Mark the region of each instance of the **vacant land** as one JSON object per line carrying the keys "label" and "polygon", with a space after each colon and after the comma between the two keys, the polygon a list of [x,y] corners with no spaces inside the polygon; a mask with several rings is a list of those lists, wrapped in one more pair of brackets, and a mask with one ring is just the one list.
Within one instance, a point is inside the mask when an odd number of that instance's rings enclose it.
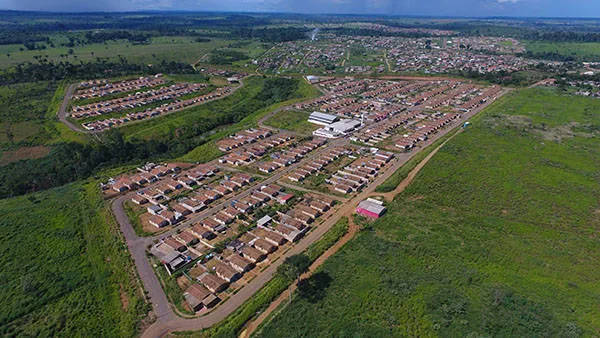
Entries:
{"label": "vacant land", "polygon": [[[4,68],[11,65],[26,62],[36,62],[36,58],[43,57],[54,62],[69,61],[67,62],[93,61],[99,58],[106,58],[110,60],[118,60],[121,56],[134,63],[158,63],[164,60],[168,62],[174,61],[179,62],[194,63],[204,55],[218,48],[225,48],[236,40],[214,39],[204,42],[196,42],[194,37],[179,36],[167,37],[153,37],[148,44],[133,44],[125,40],[109,41],[105,43],[97,43],[80,46],[68,47],[58,46],[54,48],[50,47],[43,50],[23,50],[23,44],[5,45],[0,46],[0,67]],[[256,55],[262,51],[261,44],[253,43],[243,50]]]}
{"label": "vacant land", "polygon": [[128,253],[122,241],[114,220],[106,207],[95,182],[86,184],[78,183],[40,193],[0,201],[0,261],[2,268],[0,272],[0,309],[0,336],[111,336],[130,337],[136,334],[140,319],[148,309],[142,297]]}
{"label": "vacant land", "polygon": [[304,134],[309,134],[314,130],[318,129],[318,126],[307,121],[310,114],[306,112],[290,110],[286,110],[278,113],[269,118],[265,123],[266,125],[280,129],[288,130]]}
{"label": "vacant land", "polygon": [[537,56],[542,57],[544,56],[552,58],[570,58],[575,61],[600,61],[600,43],[592,42],[558,42],[536,41],[526,41],[525,44],[527,50]]}
{"label": "vacant land", "polygon": [[425,167],[410,186],[389,205],[389,213],[360,234],[324,265],[320,279],[311,282],[318,290],[307,295],[299,293],[290,305],[264,328],[259,336],[335,336],[365,334],[372,336],[592,336],[600,334],[600,287],[597,282],[600,277],[600,255],[597,249],[597,234],[600,227],[600,178],[597,166],[600,161],[599,134],[600,116],[592,112],[600,110],[600,100],[562,96],[549,90],[533,89],[510,94],[491,107],[467,130],[446,144]]}

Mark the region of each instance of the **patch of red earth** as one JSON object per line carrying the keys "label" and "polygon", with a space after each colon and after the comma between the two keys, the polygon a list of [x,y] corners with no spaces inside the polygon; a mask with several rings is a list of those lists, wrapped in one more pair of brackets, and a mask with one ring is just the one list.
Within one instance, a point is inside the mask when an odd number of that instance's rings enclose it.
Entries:
{"label": "patch of red earth", "polygon": [[44,157],[48,155],[51,149],[50,147],[42,146],[36,146],[32,147],[22,147],[16,150],[6,151],[2,152],[0,159],[0,166],[9,164],[10,163],[28,159],[35,159]]}
{"label": "patch of red earth", "polygon": [[122,284],[120,284],[120,298],[122,305],[123,310],[127,311],[129,304],[129,298],[124,289]]}

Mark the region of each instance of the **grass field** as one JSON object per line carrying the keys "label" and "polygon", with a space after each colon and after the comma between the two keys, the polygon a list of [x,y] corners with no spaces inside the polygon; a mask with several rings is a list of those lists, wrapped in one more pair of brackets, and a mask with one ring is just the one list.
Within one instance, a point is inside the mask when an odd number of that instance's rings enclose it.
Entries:
{"label": "grass field", "polygon": [[142,297],[133,266],[116,224],[100,195],[96,182],[72,184],[48,191],[15,198],[0,200],[0,258],[1,265],[0,278],[2,286],[0,290],[0,335],[7,336],[86,336],[129,337],[136,335],[139,323],[148,308]]}
{"label": "grass field", "polygon": [[568,42],[556,42],[534,41],[525,41],[524,44],[527,50],[535,54],[533,55],[548,53],[555,53],[555,54],[567,57],[571,56],[578,61],[600,61],[600,43],[588,42],[590,43]]}
{"label": "grass field", "polygon": [[[99,57],[117,61],[119,56],[126,57],[129,62],[157,63],[163,60],[180,62],[193,63],[214,49],[225,47],[233,42],[233,40],[219,39],[213,39],[209,42],[195,42],[193,37],[176,36],[172,37],[160,37],[152,38],[151,43],[134,45],[126,41],[110,41],[104,44],[99,43],[72,47],[73,53],[69,54],[69,48],[60,46],[43,50],[19,50],[24,46],[20,44],[0,46],[0,68],[24,62],[36,62],[34,56],[48,56],[48,59],[56,62],[65,61],[75,62],[84,61],[92,61]],[[256,45],[252,49],[260,49]]]}
{"label": "grass field", "polygon": [[315,130],[320,127],[307,121],[310,114],[306,112],[290,110],[291,111],[282,111],[272,116],[264,122],[266,125],[281,129],[289,130],[303,134],[311,134]]}
{"label": "grass field", "polygon": [[600,161],[600,148],[598,138],[600,100],[562,96],[546,89],[528,89],[511,93],[487,109],[482,117],[473,121],[473,127],[447,143],[424,168],[410,186],[390,204],[388,214],[363,231],[323,266],[322,271],[331,281],[323,283],[319,298],[297,295],[291,304],[256,336],[502,336],[525,337],[555,336],[566,337],[600,335],[600,255],[597,236],[600,226],[600,176],[597,165]]}

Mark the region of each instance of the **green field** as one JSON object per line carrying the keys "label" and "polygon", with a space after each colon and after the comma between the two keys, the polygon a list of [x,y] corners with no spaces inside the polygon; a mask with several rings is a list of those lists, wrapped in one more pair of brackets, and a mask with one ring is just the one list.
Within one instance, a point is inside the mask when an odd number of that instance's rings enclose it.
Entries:
{"label": "green field", "polygon": [[446,144],[425,167],[409,187],[390,204],[388,214],[363,231],[323,266],[319,297],[296,296],[291,304],[256,336],[324,336],[496,336],[530,337],[553,336],[568,337],[600,335],[600,257],[597,234],[600,229],[600,175],[598,169],[600,158],[599,134],[600,126],[600,100],[563,96],[547,89],[527,89],[509,94],[493,105],[479,118],[474,120],[472,127]]}
{"label": "green field", "polygon": [[119,232],[117,225],[100,195],[97,182],[72,184],[43,192],[15,198],[0,200],[0,258],[1,265],[0,278],[2,286],[0,290],[0,336],[54,336],[73,337],[78,336],[131,337],[137,334],[138,326],[148,307],[143,299],[132,262]]}
{"label": "green field", "polygon": [[594,42],[557,42],[535,41],[525,41],[524,44],[527,50],[531,52],[535,55],[554,54],[566,57],[571,57],[575,60],[580,61],[600,61],[600,43]]}
{"label": "green field", "polygon": [[285,110],[277,113],[265,121],[266,125],[281,129],[288,130],[296,132],[303,134],[311,134],[314,130],[318,129],[318,126],[314,124],[308,122],[308,118],[310,113],[299,111],[290,110],[290,111]]}
{"label": "green field", "polygon": [[[48,59],[56,62],[65,61],[75,62],[96,60],[96,58],[107,58],[111,60],[118,60],[119,56],[123,56],[130,62],[157,63],[163,60],[190,63],[194,63],[216,48],[225,48],[235,40],[213,39],[209,42],[195,42],[193,37],[178,36],[170,37],[152,37],[150,44],[133,44],[126,41],[113,41],[72,47],[73,53],[69,54],[69,48],[60,46],[43,50],[22,50],[23,44],[5,45],[0,45],[0,68],[2,68],[24,62],[36,62],[35,57],[48,55]],[[264,50],[262,44],[254,42],[250,45],[243,48],[252,56],[257,55]]]}

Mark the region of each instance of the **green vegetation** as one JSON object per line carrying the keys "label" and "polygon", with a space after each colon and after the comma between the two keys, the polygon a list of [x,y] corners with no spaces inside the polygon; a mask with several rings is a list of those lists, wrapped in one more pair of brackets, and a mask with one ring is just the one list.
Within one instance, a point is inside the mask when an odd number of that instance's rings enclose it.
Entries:
{"label": "green vegetation", "polygon": [[20,145],[37,145],[42,144],[49,138],[48,134],[44,132],[43,126],[47,109],[53,97],[57,85],[49,82],[33,82],[0,87],[0,143],[3,148],[19,146]]}
{"label": "green vegetation", "polygon": [[388,206],[388,215],[371,224],[371,231],[363,231],[326,262],[321,271],[330,278],[319,298],[296,295],[290,305],[269,323],[258,336],[337,336],[356,335],[383,336],[516,336],[525,337],[556,336],[567,337],[600,335],[600,316],[599,255],[596,235],[600,222],[600,178],[597,165],[600,161],[598,135],[600,100],[566,96],[544,89],[527,89],[512,93],[491,107],[464,132],[448,142],[424,168],[413,183]]}
{"label": "green vegetation", "polygon": [[309,134],[317,128],[317,126],[308,122],[309,113],[300,111],[290,110],[284,110],[275,114],[265,121],[266,125],[281,129],[288,130],[304,134]]}
{"label": "green vegetation", "polygon": [[600,42],[567,42],[545,41],[526,41],[525,46],[527,50],[526,56],[531,57],[548,59],[562,61],[600,61]]}
{"label": "green vegetation", "polygon": [[431,144],[425,149],[416,154],[408,161],[381,184],[375,188],[375,192],[385,193],[393,191],[408,175],[412,170],[432,152],[441,144],[454,134],[454,132],[451,132],[437,140]]}
{"label": "green vegetation", "polygon": [[140,216],[146,212],[146,208],[137,208],[137,210],[134,210],[135,205],[129,200],[124,202],[124,209],[131,223],[136,234],[141,237],[151,236],[155,234],[144,231],[143,226],[140,221]]}
{"label": "green vegetation", "polygon": [[312,262],[324,253],[327,249],[333,245],[343,236],[347,233],[348,229],[348,219],[344,217],[337,222],[321,239],[310,246],[305,252],[306,256],[308,256]]}
{"label": "green vegetation", "polygon": [[140,320],[149,309],[144,300],[131,261],[116,224],[102,198],[95,181],[90,183],[78,183],[40,193],[0,201],[0,259],[2,267],[0,272],[1,298],[0,333],[4,336],[107,336],[132,337],[136,335]]}

